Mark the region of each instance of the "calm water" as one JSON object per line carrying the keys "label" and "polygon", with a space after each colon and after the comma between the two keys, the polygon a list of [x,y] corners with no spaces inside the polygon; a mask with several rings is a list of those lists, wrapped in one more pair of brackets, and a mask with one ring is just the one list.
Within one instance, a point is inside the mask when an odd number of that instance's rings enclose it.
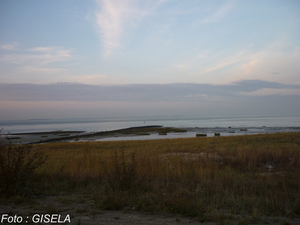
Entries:
{"label": "calm water", "polygon": [[260,128],[265,127],[284,131],[295,130],[299,131],[300,127],[300,115],[295,116],[272,116],[268,117],[264,116],[242,117],[195,117],[187,116],[165,117],[162,116],[158,117],[133,117],[113,118],[83,119],[52,119],[30,120],[18,120],[0,121],[0,129],[3,129],[4,134],[9,132],[12,133],[35,132],[48,131],[55,131],[59,130],[64,131],[85,131],[89,132],[94,131],[105,131],[131,127],[137,126],[156,125],[160,125],[168,127],[189,128],[226,128],[230,127],[235,128],[246,128],[261,130]]}

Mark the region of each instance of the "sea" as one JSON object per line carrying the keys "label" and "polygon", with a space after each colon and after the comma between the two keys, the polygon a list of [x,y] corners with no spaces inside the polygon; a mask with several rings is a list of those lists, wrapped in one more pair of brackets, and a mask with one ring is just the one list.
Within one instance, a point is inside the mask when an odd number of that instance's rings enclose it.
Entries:
{"label": "sea", "polygon": [[47,132],[58,131],[80,131],[91,132],[108,131],[132,127],[158,125],[166,127],[184,128],[193,129],[219,129],[226,128],[247,129],[253,133],[266,133],[281,132],[300,131],[300,115],[294,115],[252,116],[216,116],[212,117],[196,116],[169,116],[137,117],[114,117],[92,118],[72,118],[50,119],[39,119],[17,120],[0,120],[0,129],[2,129],[2,134],[15,133]]}

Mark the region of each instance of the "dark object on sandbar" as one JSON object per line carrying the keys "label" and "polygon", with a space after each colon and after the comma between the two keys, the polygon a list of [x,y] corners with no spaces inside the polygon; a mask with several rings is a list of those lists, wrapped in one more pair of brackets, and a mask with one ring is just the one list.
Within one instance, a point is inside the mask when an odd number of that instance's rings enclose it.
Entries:
{"label": "dark object on sandbar", "polygon": [[196,134],[196,137],[207,137],[207,134]]}
{"label": "dark object on sandbar", "polygon": [[247,129],[246,128],[242,128],[242,129],[239,130],[241,131],[247,131]]}
{"label": "dark object on sandbar", "polygon": [[167,135],[167,133],[165,132],[160,132],[159,135]]}
{"label": "dark object on sandbar", "polygon": [[235,131],[229,131],[229,133],[235,133]]}
{"label": "dark object on sandbar", "polygon": [[216,133],[213,135],[217,136],[220,136],[220,133]]}
{"label": "dark object on sandbar", "polygon": [[150,135],[150,133],[144,132],[140,132],[136,133],[136,135]]}

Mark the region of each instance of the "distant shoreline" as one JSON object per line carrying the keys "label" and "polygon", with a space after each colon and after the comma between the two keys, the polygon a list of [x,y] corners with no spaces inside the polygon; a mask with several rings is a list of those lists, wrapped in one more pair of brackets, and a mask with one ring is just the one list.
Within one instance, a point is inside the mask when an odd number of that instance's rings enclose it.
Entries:
{"label": "distant shoreline", "polygon": [[13,133],[7,133],[2,135],[36,135],[51,134],[55,134],[53,133],[58,134],[71,133],[75,134],[73,133],[82,133],[86,131],[48,131],[44,132],[40,131],[42,132],[29,132]]}
{"label": "distant shoreline", "polygon": [[137,126],[106,131],[66,131],[60,130],[35,132],[13,133],[2,134],[2,136],[14,144],[34,144],[58,142],[81,141],[116,141],[137,140],[160,139],[185,138],[201,137],[214,137],[216,133],[222,136],[233,136],[257,134],[277,133],[294,132],[300,132],[300,127],[268,127],[264,126],[260,127],[185,127],[187,128],[166,127],[159,125],[150,125],[146,126]]}
{"label": "distant shoreline", "polygon": [[[20,144],[26,143],[33,144],[43,143],[56,142],[66,141],[74,139],[84,138],[88,138],[96,136],[100,137],[105,136],[109,136],[110,134],[126,132],[131,131],[138,131],[152,129],[158,129],[163,127],[164,126],[156,125],[151,125],[147,126],[130,127],[126,128],[118,129],[107,131],[96,131],[92,132],[82,131],[59,131],[33,132],[15,133],[11,133],[1,134],[7,139]],[[58,138],[57,135],[62,135]],[[19,141],[23,138],[22,142]],[[16,136],[22,136],[20,137],[15,137]],[[41,139],[43,138],[48,138],[46,139]],[[26,140],[28,141],[24,141],[24,139]]]}
{"label": "distant shoreline", "polygon": [[[32,135],[49,134],[56,134],[73,133],[83,133],[88,131],[48,131],[44,132],[42,131],[40,132],[30,132],[12,133],[7,133],[2,135]],[[101,133],[117,132],[126,131],[134,129],[138,129],[153,128],[159,128],[164,126],[156,125],[150,125],[148,126],[143,126],[133,127],[118,129],[113,130],[109,131],[97,131],[91,132],[89,131],[88,133],[96,134]]]}

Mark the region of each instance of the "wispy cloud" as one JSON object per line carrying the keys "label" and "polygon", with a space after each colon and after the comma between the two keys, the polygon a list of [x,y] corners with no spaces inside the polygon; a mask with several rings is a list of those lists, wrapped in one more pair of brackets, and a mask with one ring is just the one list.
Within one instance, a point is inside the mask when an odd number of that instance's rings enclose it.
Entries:
{"label": "wispy cloud", "polygon": [[242,61],[245,55],[245,53],[244,51],[240,51],[242,52],[238,52],[234,54],[236,55],[230,56],[224,59],[220,62],[217,63],[217,64],[207,68],[204,71],[204,73],[211,72],[222,68],[238,62]]}
{"label": "wispy cloud", "polygon": [[205,18],[200,22],[204,23],[213,23],[218,21],[223,18],[227,15],[228,15],[231,10],[232,10],[234,6],[236,1],[232,0],[229,1],[221,6],[221,7],[217,9],[214,13],[209,16]]}
{"label": "wispy cloud", "polygon": [[55,80],[62,80],[65,76],[69,74],[69,70],[70,66],[67,64],[74,58],[71,50],[57,47],[37,47],[35,48],[25,49],[19,50],[21,49],[16,50],[13,52],[3,52],[0,56],[0,77],[7,82],[20,82],[21,79],[24,82],[43,83]]}
{"label": "wispy cloud", "polygon": [[46,52],[47,53],[52,52],[56,50],[57,50],[57,48],[49,47],[35,47],[37,48],[32,48],[31,51],[40,52]]}
{"label": "wispy cloud", "polygon": [[60,68],[48,68],[44,67],[42,68],[38,67],[27,66],[23,67],[20,67],[18,70],[21,72],[25,73],[29,73],[46,74],[50,74],[65,73],[66,71],[66,69]]}
{"label": "wispy cloud", "polygon": [[21,53],[22,54],[7,54],[0,58],[0,61],[8,63],[19,64],[24,64],[38,66],[36,65],[42,66],[56,62],[60,62],[67,61],[72,57],[71,52],[71,50],[61,49],[62,48],[46,47],[40,47],[32,49],[31,49]]}
{"label": "wispy cloud", "polygon": [[107,58],[112,54],[114,50],[120,46],[121,39],[124,32],[126,28],[135,23],[139,21],[144,17],[150,14],[152,10],[153,10],[161,4],[167,1],[165,0],[157,0],[149,2],[136,0],[121,0],[123,1],[115,0],[96,0],[98,7],[95,13],[97,27],[102,39],[104,50],[104,57]]}
{"label": "wispy cloud", "polygon": [[231,78],[227,81],[231,81],[245,79],[258,79],[262,78],[266,80],[270,80],[282,83],[291,83],[291,81],[295,84],[300,84],[298,77],[299,77],[300,64],[299,63],[300,55],[300,51],[297,47],[288,51],[285,51],[284,48],[279,48],[271,43],[268,47],[264,49],[257,52],[251,52],[243,57],[241,63],[236,67],[231,70],[227,71],[228,78]]}
{"label": "wispy cloud", "polygon": [[12,42],[14,43],[6,44],[1,45],[1,49],[10,50],[16,50],[16,48],[19,44],[16,42]]}

